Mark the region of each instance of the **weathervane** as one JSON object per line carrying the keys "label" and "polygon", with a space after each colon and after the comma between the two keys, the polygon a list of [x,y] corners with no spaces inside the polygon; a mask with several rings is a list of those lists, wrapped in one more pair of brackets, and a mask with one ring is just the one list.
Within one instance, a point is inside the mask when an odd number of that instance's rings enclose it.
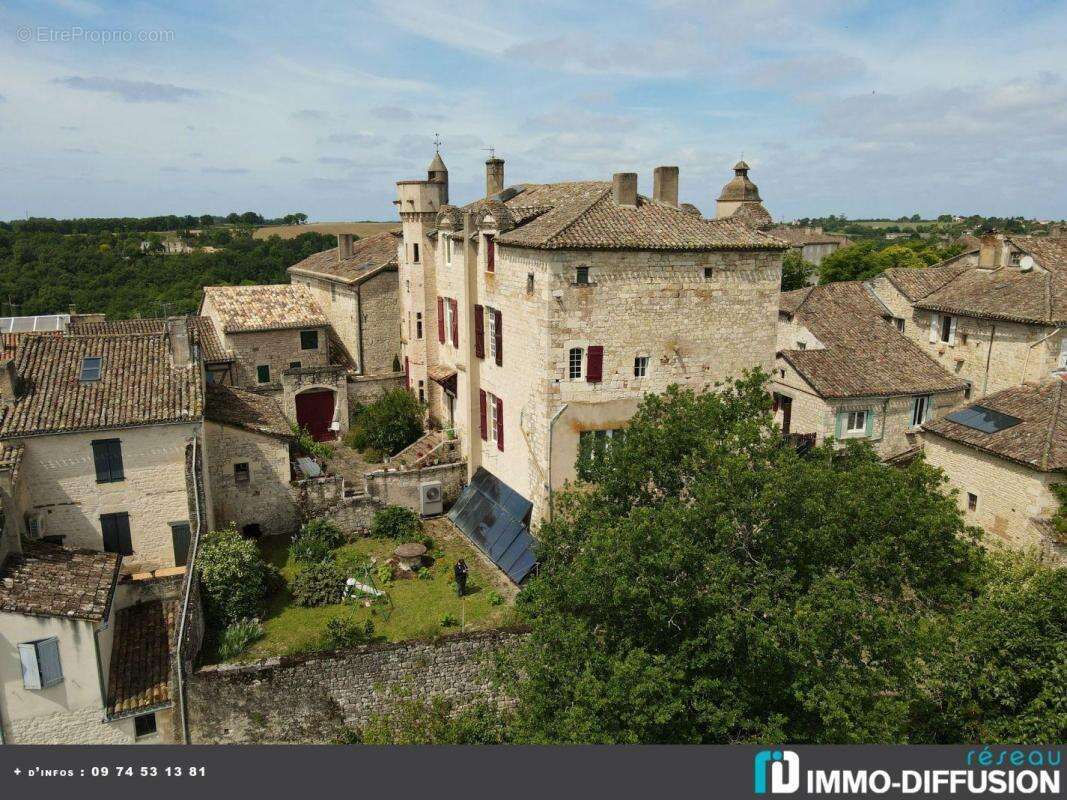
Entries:
{"label": "weathervane", "polygon": [[495,159],[495,148],[491,146],[483,148],[481,148],[485,151],[487,151],[490,153],[490,157],[491,159]]}
{"label": "weathervane", "polygon": [[435,148],[435,151],[439,152],[441,141],[439,134],[435,131],[433,140]]}

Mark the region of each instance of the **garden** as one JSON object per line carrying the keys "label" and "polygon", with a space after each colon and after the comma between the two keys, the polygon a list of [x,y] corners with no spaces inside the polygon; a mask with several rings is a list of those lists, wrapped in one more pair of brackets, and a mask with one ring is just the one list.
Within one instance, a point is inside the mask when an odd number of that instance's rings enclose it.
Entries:
{"label": "garden", "polygon": [[[208,628],[202,659],[205,663],[253,661],[275,656],[345,648],[370,643],[436,638],[449,633],[499,627],[513,622],[515,586],[484,562],[446,518],[424,521],[407,509],[389,506],[376,514],[369,536],[348,541],[333,523],[318,519],[310,521],[295,535],[248,540],[232,529],[208,534],[198,557]],[[465,591],[459,596],[454,568],[461,559],[467,567]]]}

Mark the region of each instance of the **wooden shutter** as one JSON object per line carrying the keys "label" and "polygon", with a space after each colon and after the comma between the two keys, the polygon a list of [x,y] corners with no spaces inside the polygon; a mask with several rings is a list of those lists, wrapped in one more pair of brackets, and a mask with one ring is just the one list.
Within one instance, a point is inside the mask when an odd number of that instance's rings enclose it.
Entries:
{"label": "wooden shutter", "polygon": [[932,313],[931,318],[931,323],[929,337],[930,343],[936,343],[939,338],[939,322],[940,316],[936,313]]}
{"label": "wooden shutter", "polygon": [[410,389],[409,357],[405,355],[404,360],[404,374],[405,388]]}
{"label": "wooden shutter", "polygon": [[866,414],[866,428],[865,433],[868,438],[873,438],[874,426],[874,409],[869,409]]}
{"label": "wooden shutter", "polygon": [[451,310],[451,334],[453,347],[459,348],[458,305],[456,299],[449,299]]}
{"label": "wooden shutter", "polygon": [[495,272],[495,246],[494,237],[490,236],[486,236],[487,256],[487,272]]}
{"label": "wooden shutter", "polygon": [[173,548],[174,552],[175,566],[185,566],[187,563],[189,550],[191,542],[191,532],[189,523],[178,523],[171,526]]}
{"label": "wooden shutter", "polygon": [[103,548],[105,552],[119,553],[119,547],[118,534],[114,519],[114,515],[101,515],[100,519],[103,541]]}
{"label": "wooden shutter", "polygon": [[487,401],[486,392],[483,390],[479,390],[480,416],[480,436],[483,441],[487,440]]}
{"label": "wooden shutter", "polygon": [[37,653],[41,684],[42,688],[47,688],[61,683],[63,679],[58,640],[55,636],[35,642]]}
{"label": "wooden shutter", "polygon": [[120,439],[113,439],[108,442],[108,454],[111,478],[112,481],[120,481],[124,479],[124,475],[121,444]]}
{"label": "wooden shutter", "polygon": [[842,438],[842,433],[846,424],[847,412],[837,412],[836,419],[835,438],[839,440]]}
{"label": "wooden shutter", "polygon": [[438,339],[442,345],[445,341],[444,310],[444,298],[438,296],[437,301],[437,315]]}
{"label": "wooden shutter", "polygon": [[477,358],[485,358],[484,311],[484,307],[479,304],[474,305],[475,327],[475,354]]}
{"label": "wooden shutter", "polygon": [[92,441],[92,446],[96,475],[96,481],[99,483],[111,481],[110,473],[109,452],[106,440]]}
{"label": "wooden shutter", "polygon": [[36,642],[26,642],[18,645],[22,669],[24,688],[28,690],[40,690],[42,686],[37,654]]}
{"label": "wooden shutter", "polygon": [[503,354],[502,339],[503,335],[502,314],[499,310],[492,310],[495,318],[495,325],[494,327],[496,352],[495,361],[498,366],[502,366]]}
{"label": "wooden shutter", "polygon": [[596,383],[601,382],[603,369],[603,347],[598,345],[592,345],[588,347],[587,356],[586,381],[592,383]]}
{"label": "wooden shutter", "polygon": [[104,544],[104,551],[118,553],[124,556],[133,555],[132,540],[128,512],[100,515]]}
{"label": "wooden shutter", "polygon": [[504,451],[504,433],[503,410],[503,403],[501,398],[495,398],[496,408],[496,431],[497,447],[499,451]]}
{"label": "wooden shutter", "polygon": [[956,339],[957,317],[953,316],[949,318],[949,345],[956,345]]}

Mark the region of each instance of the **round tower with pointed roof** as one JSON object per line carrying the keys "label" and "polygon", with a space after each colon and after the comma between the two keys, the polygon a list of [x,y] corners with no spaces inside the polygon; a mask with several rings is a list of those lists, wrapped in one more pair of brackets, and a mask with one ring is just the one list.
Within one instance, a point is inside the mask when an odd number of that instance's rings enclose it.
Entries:
{"label": "round tower with pointed roof", "polygon": [[441,157],[439,150],[435,150],[435,155],[428,168],[427,173],[427,178],[429,182],[440,183],[444,186],[441,204],[448,204],[448,170]]}
{"label": "round tower with pointed roof", "polygon": [[716,219],[734,218],[756,227],[760,227],[771,224],[773,220],[769,212],[763,207],[758,188],[748,177],[750,167],[743,159],[733,167],[735,175],[723,188],[716,202]]}

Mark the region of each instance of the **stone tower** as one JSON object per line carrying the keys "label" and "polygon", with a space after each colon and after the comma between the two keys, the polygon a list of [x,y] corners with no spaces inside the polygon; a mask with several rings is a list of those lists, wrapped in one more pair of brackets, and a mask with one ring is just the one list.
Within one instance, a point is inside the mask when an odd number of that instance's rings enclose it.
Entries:
{"label": "stone tower", "polygon": [[744,222],[752,227],[761,228],[770,226],[774,220],[762,204],[758,188],[748,177],[749,165],[743,160],[734,165],[735,176],[724,187],[716,203],[716,219],[732,218]]}

